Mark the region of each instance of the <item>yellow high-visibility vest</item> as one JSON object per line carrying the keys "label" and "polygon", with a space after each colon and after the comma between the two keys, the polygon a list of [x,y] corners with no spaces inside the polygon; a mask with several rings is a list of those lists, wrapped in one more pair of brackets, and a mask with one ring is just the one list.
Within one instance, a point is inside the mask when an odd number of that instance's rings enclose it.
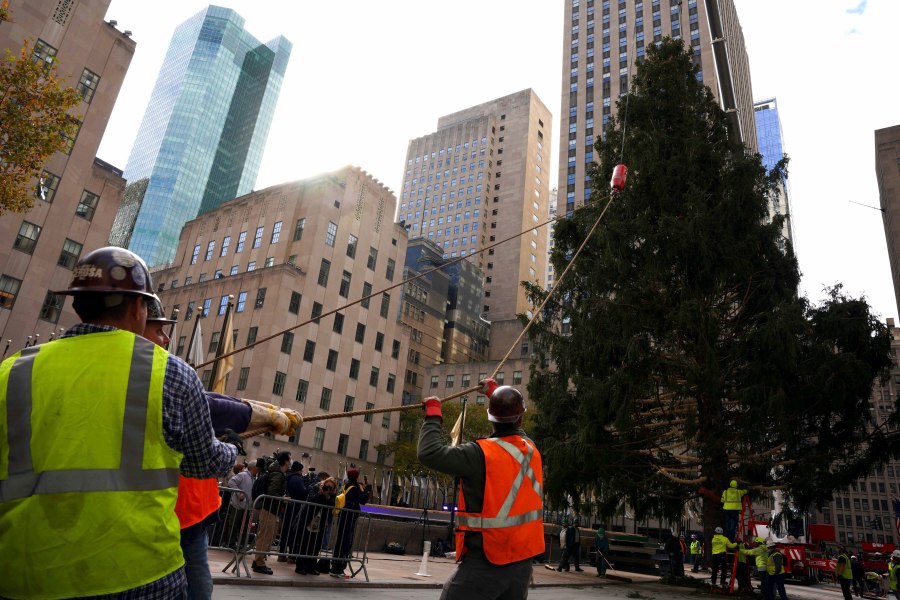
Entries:
{"label": "yellow high-visibility vest", "polygon": [[0,580],[0,596],[18,599],[50,599],[109,594],[138,587],[160,579],[183,565],[178,518],[174,511],[181,453],[169,448],[163,436],[162,393],[168,353],[133,332],[115,330],[70,337],[27,348],[0,364],[0,546],[4,551],[4,575]]}

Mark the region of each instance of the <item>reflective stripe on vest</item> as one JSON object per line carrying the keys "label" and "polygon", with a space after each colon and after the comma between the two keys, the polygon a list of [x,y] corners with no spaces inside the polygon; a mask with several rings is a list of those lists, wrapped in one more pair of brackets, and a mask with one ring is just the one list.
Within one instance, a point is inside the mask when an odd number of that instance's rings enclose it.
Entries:
{"label": "reflective stripe on vest", "polygon": [[154,348],[153,344],[136,336],[128,380],[121,451],[121,461],[119,469],[98,469],[33,472],[31,452],[31,421],[32,413],[31,384],[35,358],[41,346],[33,346],[23,350],[11,369],[7,386],[7,413],[9,417],[8,439],[9,445],[9,478],[0,482],[0,503],[36,495],[74,492],[145,491],[163,489],[178,485],[178,469],[142,469],[144,441]]}
{"label": "reflective stripe on vest", "polygon": [[517,496],[523,480],[527,475],[532,482],[532,487],[539,497],[542,497],[542,489],[530,465],[535,450],[534,446],[526,442],[528,449],[527,454],[523,454],[520,450],[513,445],[498,438],[487,438],[487,441],[492,441],[496,443],[508,453],[520,464],[520,468],[497,516],[490,518],[473,515],[458,515],[459,525],[476,529],[502,528],[516,526],[543,518],[543,508],[513,516],[508,515]]}

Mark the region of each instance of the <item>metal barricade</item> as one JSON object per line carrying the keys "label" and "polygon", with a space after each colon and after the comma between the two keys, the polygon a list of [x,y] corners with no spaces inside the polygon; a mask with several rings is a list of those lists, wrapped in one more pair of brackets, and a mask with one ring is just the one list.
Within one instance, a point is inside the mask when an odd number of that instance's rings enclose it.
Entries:
{"label": "metal barricade", "polygon": [[[368,583],[369,579],[366,568],[367,549],[371,527],[370,515],[359,511],[308,502],[263,495],[254,500],[251,511],[244,511],[239,540],[233,547],[212,546],[213,530],[210,547],[235,551],[235,558],[225,569],[235,564],[233,571],[240,577],[239,564],[251,576],[246,562],[248,558],[264,562],[268,556],[276,556],[296,564],[296,570],[307,572],[325,572],[330,566],[332,571],[349,567],[349,577],[356,577],[361,571]],[[228,526],[223,524],[223,533],[227,534]]]}
{"label": "metal barricade", "polygon": [[248,576],[250,572],[245,561],[248,545],[252,546],[256,537],[251,532],[251,524],[252,502],[240,489],[223,486],[219,486],[221,502],[219,510],[218,520],[207,528],[208,544],[209,549],[220,550],[230,553],[233,557],[222,571],[226,573],[229,569],[239,577],[241,565]]}

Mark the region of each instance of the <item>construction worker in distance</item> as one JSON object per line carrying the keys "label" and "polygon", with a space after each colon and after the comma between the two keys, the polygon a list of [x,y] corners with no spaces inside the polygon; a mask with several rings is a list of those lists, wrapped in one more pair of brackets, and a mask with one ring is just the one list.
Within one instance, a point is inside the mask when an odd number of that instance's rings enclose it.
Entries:
{"label": "construction worker in distance", "polygon": [[[747,557],[752,557],[755,561],[756,573],[759,577],[761,581],[761,589],[765,590],[765,584],[767,576],[767,572],[768,552],[765,539],[761,537],[757,537],[753,539],[753,547],[747,550],[740,551]],[[749,584],[752,590],[752,582]]]}
{"label": "construction worker in distance", "polygon": [[711,541],[712,567],[711,576],[711,585],[715,588],[717,573],[721,570],[721,587],[726,588],[727,572],[727,564],[726,555],[727,549],[734,549],[736,545],[723,535],[723,531],[722,527],[716,527],[714,536]]}
{"label": "construction worker in distance", "polygon": [[731,540],[735,540],[736,533],[742,505],[742,498],[748,492],[738,488],[738,484],[736,480],[731,480],[728,488],[722,492],[721,498],[724,514],[724,534]]}
{"label": "construction worker in distance", "polygon": [[151,276],[142,258],[123,248],[107,247],[88,252],[76,262],[68,289],[56,293],[74,296],[73,307],[82,322],[54,341],[24,349],[0,364],[0,544],[5,558],[0,596],[11,599],[104,596],[105,600],[116,598],[183,598],[186,584],[175,506],[179,473],[201,479],[229,473],[237,455],[236,446],[215,439],[201,382],[189,365],[142,337],[153,292]]}
{"label": "construction worker in distance", "polygon": [[526,599],[532,572],[532,558],[544,555],[544,541],[541,456],[534,443],[521,428],[525,409],[524,398],[518,390],[508,386],[498,386],[492,378],[480,382],[482,392],[488,397],[487,412],[494,431],[490,437],[452,447],[442,441],[441,401],[433,396],[422,401],[426,416],[418,442],[418,459],[425,466],[460,478],[456,548],[457,568],[442,588],[441,600],[500,599]]}
{"label": "construction worker in distance", "polygon": [[851,587],[853,579],[852,567],[850,555],[845,545],[842,544],[838,546],[839,553],[835,569],[835,575],[840,585],[844,600],[852,600]]}
{"label": "construction worker in distance", "polygon": [[[181,529],[181,546],[185,561],[185,569],[187,580],[187,596],[189,600],[208,599],[212,597],[213,583],[208,561],[208,546],[207,527],[217,521],[221,500],[217,478],[201,479],[180,475],[175,512],[178,517]],[[255,403],[211,392],[206,392],[213,429],[218,437],[236,445],[240,454],[245,455],[242,438],[237,434],[267,426],[274,432],[283,435],[293,435],[292,417],[284,412],[296,413],[287,409],[274,411]],[[148,316],[143,336],[163,348],[168,348],[170,340],[166,330],[174,321],[166,318],[159,297],[155,295],[148,306]]]}
{"label": "construction worker in distance", "polygon": [[701,551],[700,553],[701,545],[696,534],[691,534],[690,553],[692,561],[692,572],[696,573],[699,572],[701,557]]}
{"label": "construction worker in distance", "polygon": [[787,600],[784,582],[785,577],[784,564],[784,558],[777,546],[775,542],[770,540],[766,545],[768,553],[767,562],[767,576],[763,593],[765,599],[774,600],[776,589],[778,592],[780,600]]}
{"label": "construction worker in distance", "polygon": [[894,550],[891,555],[891,559],[888,565],[888,578],[890,594],[893,595],[895,600],[900,600],[900,585],[898,585],[898,576],[900,576],[900,550]]}

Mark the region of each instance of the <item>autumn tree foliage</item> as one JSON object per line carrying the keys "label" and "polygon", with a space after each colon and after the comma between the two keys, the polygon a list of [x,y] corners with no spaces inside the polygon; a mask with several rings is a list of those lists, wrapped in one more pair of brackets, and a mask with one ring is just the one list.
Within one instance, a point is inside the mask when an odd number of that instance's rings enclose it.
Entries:
{"label": "autumn tree foliage", "polygon": [[[692,504],[708,532],[722,521],[720,494],[734,478],[757,499],[781,489],[787,505],[807,509],[898,453],[896,399],[887,414],[872,409],[870,397],[874,381],[890,367],[889,331],[864,300],[846,296],[839,284],[819,306],[798,295],[800,272],[789,241],[782,238],[782,217],[768,214],[768,198],[787,162],[767,174],[761,159],[730,139],[726,117],[698,76],[690,52],[678,41],[667,40],[650,46],[633,79],[628,99],[623,98],[597,149],[600,161],[592,174],[593,199],[584,207],[556,224],[552,262],[558,274],[572,261],[571,269],[549,300],[542,321],[533,327],[539,352],[528,390],[537,407],[534,433],[545,460],[545,488],[551,501],[573,501],[577,508],[590,498],[601,518],[626,511],[640,521],[651,516],[678,523]],[[627,186],[610,204],[594,235],[588,235],[610,199],[608,181],[623,152],[630,171]],[[536,303],[547,297],[539,286],[529,286]],[[575,253],[587,237],[588,243],[575,259]]]}
{"label": "autumn tree foliage", "polygon": [[[17,55],[7,49],[0,65],[0,216],[6,212],[25,212],[33,207],[36,190],[44,164],[55,153],[66,150],[78,131],[78,120],[68,112],[80,103],[81,96],[76,90],[64,86],[59,79],[56,66],[47,67],[44,61],[34,60],[31,54],[30,45],[27,41]],[[0,26],[9,19],[8,10],[0,5]]]}

